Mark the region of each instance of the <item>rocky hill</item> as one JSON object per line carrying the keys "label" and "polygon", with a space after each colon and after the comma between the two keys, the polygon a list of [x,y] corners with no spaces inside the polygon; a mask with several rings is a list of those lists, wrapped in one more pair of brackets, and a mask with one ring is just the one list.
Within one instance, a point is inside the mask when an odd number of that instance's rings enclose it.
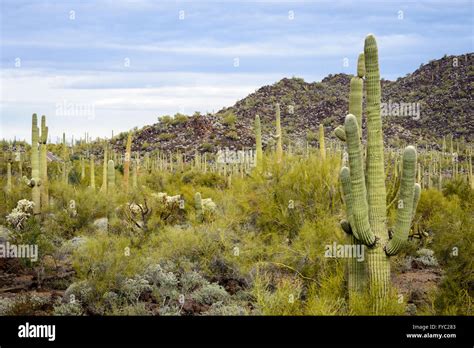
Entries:
{"label": "rocky hill", "polygon": [[[344,74],[329,75],[320,82],[308,83],[299,78],[285,78],[272,85],[264,86],[232,106],[221,110],[214,115],[202,115],[165,117],[158,123],[136,131],[133,150],[147,151],[157,149],[193,153],[196,149],[200,151],[213,151],[219,147],[239,148],[253,146],[254,140],[252,126],[255,115],[259,114],[262,120],[264,145],[269,145],[272,141],[271,135],[274,131],[274,103],[280,103],[282,122],[284,129],[286,142],[295,142],[316,141],[317,128],[321,122],[325,125],[327,136],[332,137],[332,130],[341,123],[348,111],[349,83],[351,76]],[[382,80],[382,97],[383,109],[386,114],[384,124],[384,133],[388,142],[397,142],[401,140],[420,143],[435,143],[444,135],[451,134],[456,138],[464,138],[472,143],[474,132],[473,95],[474,69],[473,65],[474,53],[457,56],[446,56],[423,65],[412,73],[395,81]],[[112,141],[116,148],[123,148],[125,135],[121,134]]]}

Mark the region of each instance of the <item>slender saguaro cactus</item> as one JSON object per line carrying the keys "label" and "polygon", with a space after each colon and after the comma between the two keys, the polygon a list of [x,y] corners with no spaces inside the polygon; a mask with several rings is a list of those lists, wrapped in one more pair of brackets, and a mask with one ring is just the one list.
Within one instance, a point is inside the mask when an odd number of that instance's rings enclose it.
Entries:
{"label": "slender saguaro cactus", "polygon": [[62,151],[63,163],[63,181],[66,185],[68,182],[68,167],[67,162],[69,159],[68,152],[67,148],[66,141],[65,133],[63,133],[63,147]]}
{"label": "slender saguaro cactus", "polygon": [[326,154],[325,139],[324,128],[323,124],[320,124],[319,127],[319,139],[320,153],[322,160],[325,160],[326,158]]}
{"label": "slender saguaro cactus", "polygon": [[262,169],[263,165],[262,161],[263,161],[262,137],[261,132],[261,124],[259,115],[255,115],[255,122],[254,126],[256,142],[256,163],[258,170]]}
{"label": "slender saguaro cactus", "polygon": [[276,145],[276,155],[277,163],[281,163],[283,155],[282,140],[281,120],[280,119],[280,106],[277,102],[276,107],[276,132],[275,137],[277,142]]}
{"label": "slender saguaro cactus", "polygon": [[124,168],[123,185],[125,189],[126,193],[127,191],[128,193],[129,183],[130,168],[131,154],[132,133],[130,132],[129,132],[126,145],[126,149],[124,161]]}
{"label": "slender saguaro cactus", "polygon": [[95,189],[95,168],[94,155],[91,155],[90,158],[90,186],[94,191]]}
{"label": "slender saguaro cactus", "polygon": [[[361,136],[362,114],[363,94],[363,79],[365,72],[365,65],[364,54],[360,53],[358,60],[357,76],[351,79],[349,103],[349,114],[352,114],[356,117],[360,132],[359,136]],[[365,289],[367,279],[366,262],[351,257],[348,261],[348,282],[349,302],[351,303],[355,296]],[[351,228],[354,224],[352,213],[352,199],[350,193],[351,189],[350,172],[348,168],[344,167],[340,174],[340,178],[343,190],[344,198],[346,205],[346,212],[349,222],[345,221],[341,222],[343,229],[349,234],[350,244],[355,245],[361,245],[365,250],[365,245],[360,242],[354,235]],[[336,130],[336,137],[338,130],[342,136],[338,136],[341,140],[346,141],[346,136],[345,131],[343,126],[339,126]]]}
{"label": "slender saguaro cactus", "polygon": [[40,178],[42,183],[40,188],[41,194],[41,205],[42,209],[46,209],[49,205],[49,184],[47,170],[47,150],[48,128],[46,125],[46,118],[43,114],[41,121],[41,133],[39,141],[40,141]]}
{"label": "slender saguaro cactus", "polygon": [[107,174],[108,158],[107,160],[108,154],[107,143],[105,143],[104,146],[104,150],[103,167],[102,180],[102,184],[100,190],[100,192],[102,192],[106,193],[107,191]]}
{"label": "slender saguaro cactus", "polygon": [[138,184],[138,158],[137,158],[133,161],[132,170],[132,186],[133,188],[137,188]]}
{"label": "slender saguaro cactus", "polygon": [[30,153],[32,170],[31,173],[31,179],[24,178],[27,185],[32,188],[32,200],[34,204],[33,208],[33,212],[36,219],[39,219],[41,210],[41,199],[40,188],[41,184],[39,162],[39,153],[38,149],[39,139],[39,131],[37,123],[37,115],[33,113],[32,118],[32,134],[31,155]]}
{"label": "slender saguaro cactus", "polygon": [[108,166],[107,171],[107,192],[110,193],[114,191],[115,189],[115,167],[114,162],[113,160],[109,160],[107,166]]}
{"label": "slender saguaro cactus", "polygon": [[81,155],[80,159],[81,169],[81,180],[82,182],[85,178],[85,161],[83,157]]}
{"label": "slender saguaro cactus", "polygon": [[202,201],[201,194],[198,192],[196,192],[194,198],[195,203],[196,217],[199,222],[202,222],[204,218],[202,205]]}
{"label": "slender saguaro cactus", "polygon": [[12,188],[11,171],[11,163],[9,160],[7,163],[7,177],[6,192],[9,193],[10,193]]}
{"label": "slender saguaro cactus", "polygon": [[382,311],[387,300],[390,287],[390,269],[389,256],[397,254],[407,239],[411,223],[418,201],[420,186],[415,184],[416,166],[416,149],[412,146],[406,147],[403,153],[401,183],[399,195],[397,214],[393,235],[389,235],[387,225],[387,210],[385,182],[382,124],[380,109],[380,76],[378,62],[378,51],[374,35],[367,35],[365,42],[364,53],[366,74],[367,96],[367,159],[364,167],[363,151],[360,137],[361,133],[357,116],[350,114],[345,117],[344,130],[348,149],[349,161],[349,168],[345,167],[341,168],[341,177],[348,216],[349,226],[345,223],[342,227],[346,230],[351,231],[356,239],[367,247],[367,267],[370,292],[374,301],[374,312],[378,313]]}

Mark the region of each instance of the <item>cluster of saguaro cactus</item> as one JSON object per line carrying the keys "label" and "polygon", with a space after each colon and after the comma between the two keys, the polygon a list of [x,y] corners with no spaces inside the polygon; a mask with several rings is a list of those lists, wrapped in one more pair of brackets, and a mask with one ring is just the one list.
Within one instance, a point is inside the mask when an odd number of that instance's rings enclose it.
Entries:
{"label": "cluster of saguaro cactus", "polygon": [[37,123],[37,115],[33,113],[32,118],[32,130],[31,159],[31,176],[30,180],[24,177],[26,183],[32,190],[32,200],[34,204],[33,209],[33,213],[37,219],[41,211],[41,197],[40,188],[41,184],[40,173],[40,161],[38,148],[39,142],[39,129]]}
{"label": "cluster of saguaro cactus", "polygon": [[[352,105],[361,105],[361,98],[353,96],[354,100],[351,104],[351,112],[360,113],[356,115],[349,113],[346,117],[343,129],[348,151],[349,168],[344,166],[341,170],[341,179],[345,201],[348,220],[341,223],[344,230],[352,235],[357,243],[363,243],[366,247],[367,261],[366,268],[356,270],[362,273],[366,271],[370,292],[374,301],[374,312],[377,313],[382,310],[387,299],[390,287],[390,268],[389,257],[398,253],[407,239],[419,196],[420,186],[415,183],[416,151],[413,146],[406,147],[403,153],[401,183],[397,205],[397,219],[392,234],[387,227],[387,211],[384,162],[382,123],[380,108],[380,101],[381,95],[377,45],[374,35],[368,35],[365,40],[364,51],[364,57],[360,59],[365,61],[365,66],[367,98],[367,138],[366,163],[364,167],[364,157],[361,139],[361,110]],[[365,274],[361,274],[359,278],[364,280]],[[360,70],[358,75],[363,75]]]}

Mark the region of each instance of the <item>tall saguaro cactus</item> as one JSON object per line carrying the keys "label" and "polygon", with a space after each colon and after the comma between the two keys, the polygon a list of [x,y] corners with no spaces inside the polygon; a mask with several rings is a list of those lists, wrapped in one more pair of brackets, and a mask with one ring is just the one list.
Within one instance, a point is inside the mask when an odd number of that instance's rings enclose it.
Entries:
{"label": "tall saguaro cactus", "polygon": [[324,128],[323,124],[320,124],[319,127],[319,139],[320,153],[322,160],[324,160],[326,159],[326,155],[325,138]]}
{"label": "tall saguaro cactus", "polygon": [[62,151],[63,163],[63,181],[66,185],[68,182],[68,164],[69,156],[66,141],[65,133],[63,133],[63,147]]}
{"label": "tall saguaro cactus", "polygon": [[124,168],[123,183],[125,191],[128,192],[129,184],[130,169],[131,153],[132,134],[133,133],[129,132],[127,139],[125,155],[124,162]]}
{"label": "tall saguaro cactus", "polygon": [[41,203],[42,209],[46,209],[49,205],[49,186],[47,170],[47,150],[48,128],[46,125],[46,118],[44,114],[41,120],[41,134],[39,139],[40,145],[40,168],[41,190],[40,188],[41,194]]}
{"label": "tall saguaro cactus", "polygon": [[95,166],[94,155],[91,155],[90,158],[90,186],[94,191],[95,189]]}
{"label": "tall saguaro cactus", "polygon": [[[384,162],[382,124],[380,109],[380,76],[378,62],[378,52],[375,37],[369,34],[365,41],[364,54],[366,77],[367,101],[367,153],[365,166],[361,138],[361,130],[358,115],[348,114],[345,119],[344,130],[349,156],[349,168],[345,167],[341,168],[341,179],[346,205],[349,226],[345,222],[342,227],[353,234],[354,238],[367,247],[367,270],[370,292],[374,301],[374,312],[378,313],[383,310],[390,287],[390,268],[389,257],[398,253],[407,239],[411,223],[419,197],[420,186],[415,184],[416,166],[416,149],[412,146],[406,147],[403,153],[403,165],[396,222],[393,235],[389,235],[387,224],[387,211]],[[350,111],[357,112],[361,97],[355,97]]]}
{"label": "tall saguaro cactus", "polygon": [[114,162],[113,160],[109,160],[107,166],[108,166],[107,171],[107,191],[108,193],[112,193],[115,189],[115,167]]}
{"label": "tall saguaro cactus", "polygon": [[259,115],[256,115],[255,118],[254,128],[256,141],[256,164],[258,169],[261,169],[263,165],[262,161],[263,161],[262,137],[261,130],[261,124]]}
{"label": "tall saguaro cactus", "polygon": [[32,188],[32,200],[34,204],[33,208],[33,212],[36,219],[39,219],[40,214],[41,210],[41,197],[40,188],[41,184],[39,162],[39,153],[38,149],[39,139],[39,131],[37,123],[37,115],[33,113],[32,118],[32,134],[31,155],[30,153],[31,161],[31,179],[24,178],[27,185]]}
{"label": "tall saguaro cactus", "polygon": [[276,140],[276,157],[277,163],[281,163],[283,155],[282,140],[281,118],[280,106],[277,102],[276,107],[276,132],[275,136]]}
{"label": "tall saguaro cactus", "polygon": [[102,180],[102,184],[100,190],[102,192],[106,193],[107,191],[107,173],[108,159],[107,161],[108,154],[107,143],[105,143],[104,146],[104,150],[103,167]]}

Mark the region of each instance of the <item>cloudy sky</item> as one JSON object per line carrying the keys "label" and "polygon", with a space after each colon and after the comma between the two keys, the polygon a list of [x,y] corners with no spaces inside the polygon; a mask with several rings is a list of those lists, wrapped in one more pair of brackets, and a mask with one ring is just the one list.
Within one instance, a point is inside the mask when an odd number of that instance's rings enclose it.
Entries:
{"label": "cloudy sky", "polygon": [[310,82],[320,80],[331,73],[354,73],[357,55],[363,48],[363,41],[366,33],[374,33],[378,39],[382,77],[395,79],[415,70],[421,64],[448,54],[461,54],[473,51],[473,1],[448,1],[318,0],[295,1],[221,0],[112,0],[92,1],[0,0],[1,7],[0,30],[0,138],[30,139],[31,116],[34,112],[47,115],[52,142],[64,132],[79,139],[87,130],[92,137],[103,136],[156,122],[158,116],[168,114],[218,111],[266,84],[271,84],[285,77],[299,76]]}

